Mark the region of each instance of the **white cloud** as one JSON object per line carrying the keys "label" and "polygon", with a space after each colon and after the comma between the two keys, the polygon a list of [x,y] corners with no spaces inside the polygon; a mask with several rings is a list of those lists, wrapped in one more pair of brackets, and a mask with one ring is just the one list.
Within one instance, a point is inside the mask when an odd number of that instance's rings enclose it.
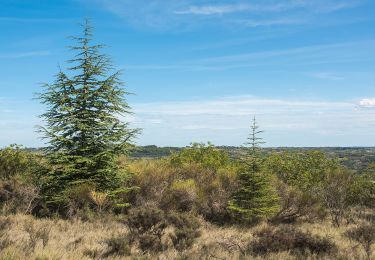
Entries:
{"label": "white cloud", "polygon": [[327,0],[301,1],[297,0],[295,1],[285,0],[283,1],[279,1],[276,3],[263,2],[259,1],[255,1],[251,4],[244,1],[240,3],[234,4],[227,4],[205,5],[194,5],[190,6],[183,10],[174,12],[175,14],[206,15],[212,15],[243,12],[255,13],[259,13],[280,12],[284,12],[296,9],[304,9],[316,11],[321,12],[332,12],[337,11],[342,9],[351,8],[357,6],[361,1],[356,0],[350,1],[342,1],[340,2],[332,0]]}
{"label": "white cloud", "polygon": [[271,99],[266,99],[244,96],[238,97],[231,97],[213,100],[177,102],[154,103],[134,105],[135,113],[139,114],[157,115],[182,116],[212,115],[229,116],[248,116],[259,113],[278,114],[288,111],[293,112],[301,112],[324,111],[334,109],[343,109],[354,108],[353,103],[341,102],[306,101],[293,100]]}
{"label": "white cloud", "polygon": [[[217,144],[240,145],[246,138],[252,116],[256,116],[270,146],[287,145],[305,145],[309,146],[330,145],[375,145],[368,139],[353,139],[353,136],[370,137],[375,124],[375,111],[371,109],[356,109],[356,103],[350,102],[315,100],[299,100],[262,98],[250,96],[239,96],[202,100],[175,102],[144,103],[133,105],[136,119],[136,126],[144,129],[143,134],[139,140],[142,144],[185,145],[192,141],[212,141]],[[159,124],[152,124],[155,120]]]}
{"label": "white cloud", "polygon": [[[251,67],[260,68],[263,66],[276,66],[280,65],[284,68],[287,66],[294,66],[298,68],[304,65],[309,65],[337,63],[346,63],[356,61],[371,60],[375,54],[371,51],[374,45],[375,40],[368,40],[366,41],[361,41],[338,43],[304,46],[295,48],[279,49],[251,52],[240,53],[242,54],[216,56],[199,59],[182,61],[172,64],[151,64],[125,65],[124,69],[143,70],[172,70],[195,71],[217,71]],[[343,77],[330,72],[307,72],[306,75],[317,78],[329,80],[343,80]]]}
{"label": "white cloud", "polygon": [[249,9],[249,5],[238,4],[240,5],[218,5],[198,6],[192,6],[188,7],[186,10],[178,11],[173,12],[176,14],[183,14],[204,15],[210,15],[221,14],[237,12],[245,11]]}
{"label": "white cloud", "polygon": [[306,22],[302,19],[282,18],[279,19],[268,19],[248,20],[243,20],[239,22],[241,24],[250,27],[270,26],[275,25],[283,25],[302,24]]}
{"label": "white cloud", "polygon": [[375,98],[366,98],[361,100],[360,100],[359,104],[361,107],[370,108],[375,108]]}
{"label": "white cloud", "polygon": [[[124,18],[127,23],[140,28],[148,28],[165,30],[198,27],[209,25],[221,26],[227,24],[238,26],[254,26],[290,25],[304,23],[308,22],[314,24],[317,22],[322,22],[322,16],[344,9],[356,7],[357,5],[361,4],[362,0],[316,0],[312,1],[298,0],[290,0],[268,1],[259,0],[249,1],[245,0],[229,1],[220,0],[216,1],[180,0],[181,1],[171,0],[104,0],[79,0],[90,5],[94,3],[99,4],[101,8],[105,9],[119,17]],[[238,23],[237,20],[248,20],[248,23]],[[192,20],[192,15],[196,18]]]}
{"label": "white cloud", "polygon": [[338,81],[346,79],[344,77],[336,75],[332,73],[324,72],[315,72],[313,73],[308,73],[306,74],[314,78],[326,80]]}

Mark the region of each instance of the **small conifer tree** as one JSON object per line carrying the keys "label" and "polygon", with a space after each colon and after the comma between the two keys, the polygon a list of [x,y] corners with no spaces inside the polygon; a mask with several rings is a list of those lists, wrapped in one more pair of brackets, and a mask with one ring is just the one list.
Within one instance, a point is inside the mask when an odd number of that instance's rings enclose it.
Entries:
{"label": "small conifer tree", "polygon": [[120,71],[114,71],[109,57],[100,52],[104,45],[92,44],[92,27],[87,19],[83,25],[83,35],[78,37],[71,37],[78,44],[68,48],[77,54],[67,63],[72,64],[65,73],[60,69],[53,84],[46,84],[44,92],[38,95],[41,102],[46,105],[47,111],[41,115],[45,122],[45,127],[39,127],[48,143],[47,152],[53,171],[48,173],[46,178],[47,190],[52,194],[57,194],[61,191],[74,185],[85,184],[91,185],[96,191],[112,191],[119,187],[120,183],[118,177],[118,167],[115,161],[117,156],[127,151],[132,139],[136,134],[138,130],[129,128],[128,124],[121,121],[121,116],[131,113],[130,108],[125,99],[126,92],[120,79]]}
{"label": "small conifer tree", "polygon": [[243,160],[244,166],[240,172],[238,177],[239,183],[239,189],[233,194],[232,198],[229,202],[228,208],[242,221],[251,222],[271,216],[278,211],[279,203],[278,205],[279,200],[275,190],[273,189],[269,175],[262,170],[262,166],[261,149],[260,145],[264,143],[259,135],[264,131],[259,130],[259,129],[254,116],[251,127],[251,133],[246,144],[247,146],[247,152],[246,156]]}

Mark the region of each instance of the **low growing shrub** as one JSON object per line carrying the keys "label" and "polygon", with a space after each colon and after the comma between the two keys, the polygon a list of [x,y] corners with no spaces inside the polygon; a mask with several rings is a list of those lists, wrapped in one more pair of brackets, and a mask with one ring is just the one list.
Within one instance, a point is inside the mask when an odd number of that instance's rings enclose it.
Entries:
{"label": "low growing shrub", "polygon": [[[163,238],[168,237],[173,242],[173,247],[177,250],[183,250],[191,247],[196,238],[200,236],[199,228],[200,226],[199,222],[196,217],[190,214],[178,212],[170,212],[166,213],[158,209],[150,207],[146,208],[135,208],[130,210],[126,222],[130,231],[129,238],[131,243],[138,244],[142,251],[159,252],[169,247],[164,242]],[[167,233],[167,229],[173,231]]]}
{"label": "low growing shrub", "polygon": [[187,214],[183,214],[174,212],[168,215],[168,223],[174,227],[174,233],[170,235],[174,246],[176,249],[182,251],[182,250],[190,248],[194,242],[196,238],[200,237],[200,233],[199,229],[200,225],[196,217]]}
{"label": "low growing shrub", "polygon": [[186,212],[188,212],[192,210],[196,201],[197,197],[197,185],[193,179],[189,179],[185,180],[178,180],[172,183],[171,187],[165,192],[161,202],[161,207],[166,210],[176,210]]}
{"label": "low growing shrub", "polygon": [[369,259],[370,259],[372,252],[371,247],[372,249],[372,246],[375,242],[375,227],[373,223],[363,223],[358,226],[351,229],[346,232],[346,236],[353,240],[357,242],[362,246],[365,251],[368,258]]}
{"label": "low growing shrub", "polygon": [[330,253],[336,250],[336,246],[331,240],[326,237],[315,236],[307,232],[303,232],[298,229],[288,225],[284,225],[278,228],[267,227],[263,229],[256,233],[257,239],[250,244],[252,252],[257,256],[261,255],[265,255],[269,253],[274,253],[286,251],[289,251],[294,254],[300,254],[304,255],[308,253],[308,252],[321,255]]}
{"label": "low growing shrub", "polygon": [[103,241],[104,245],[105,243],[108,249],[104,254],[103,257],[116,256],[125,256],[130,254],[130,245],[129,240],[126,236],[122,236],[118,237],[113,236]]}

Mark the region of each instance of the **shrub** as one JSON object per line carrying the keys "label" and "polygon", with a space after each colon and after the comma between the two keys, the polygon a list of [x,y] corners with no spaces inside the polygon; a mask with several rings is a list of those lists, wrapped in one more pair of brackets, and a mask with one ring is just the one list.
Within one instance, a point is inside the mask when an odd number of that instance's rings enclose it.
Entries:
{"label": "shrub", "polygon": [[343,169],[339,168],[331,172],[327,172],[324,181],[321,185],[322,186],[318,189],[318,193],[322,200],[324,204],[327,208],[330,214],[332,222],[335,226],[339,227],[348,211],[350,205],[349,196],[349,189],[353,179],[353,175],[349,172]]}
{"label": "shrub", "polygon": [[370,259],[372,251],[371,250],[372,245],[375,243],[375,227],[373,223],[363,223],[358,226],[351,229],[346,232],[346,235],[351,239],[357,242],[362,246],[365,251],[368,258],[369,259]]}
{"label": "shrub", "polygon": [[[171,212],[167,213],[155,208],[150,207],[146,208],[139,208],[131,209],[126,222],[128,224],[130,232],[130,243],[137,243],[142,251],[146,251],[157,252],[165,249],[167,246],[163,241],[163,237],[168,236],[171,240],[175,249],[182,250],[189,248],[194,242],[196,238],[200,236],[199,228],[200,226],[198,220],[192,215],[179,212]],[[167,233],[167,229],[172,229],[171,233]]]}
{"label": "shrub", "polygon": [[230,163],[230,159],[228,153],[215,147],[215,146],[210,143],[206,144],[202,143],[192,143],[191,147],[186,148],[180,152],[173,154],[170,158],[170,164],[176,167],[180,167],[184,165],[198,164],[206,168],[217,170],[217,169],[225,167]]}
{"label": "shrub", "polygon": [[62,212],[69,217],[78,216],[84,218],[86,218],[89,213],[90,209],[90,204],[92,203],[91,194],[93,190],[92,186],[88,184],[82,184],[76,185],[71,187],[64,192],[62,200],[63,204],[66,204],[66,212]]}
{"label": "shrub", "polygon": [[170,188],[164,192],[163,198],[161,202],[161,207],[165,210],[175,210],[187,212],[192,210],[196,201],[197,197],[197,185],[193,179],[189,179],[185,180],[178,180],[172,183]]}
{"label": "shrub", "polygon": [[350,184],[348,194],[348,199],[351,205],[355,206],[357,205],[366,207],[371,208],[375,206],[375,183],[373,179],[374,178],[374,174],[362,174],[360,175],[355,175],[353,176],[353,180]]}
{"label": "shrub", "polygon": [[103,192],[101,192],[91,191],[89,195],[91,200],[95,206],[97,211],[100,213],[103,211],[108,204],[108,194]]}
{"label": "shrub", "polygon": [[321,205],[320,201],[309,193],[301,191],[299,188],[289,185],[280,180],[275,182],[277,192],[280,198],[281,205],[280,209],[272,219],[272,222],[277,223],[293,223],[298,219],[303,218],[309,221],[317,219],[323,219],[326,215],[326,211]]}
{"label": "shrub", "polygon": [[309,252],[316,254],[325,254],[330,253],[336,250],[336,246],[329,238],[323,237],[314,236],[309,233],[300,231],[300,230],[288,225],[287,225],[274,229],[271,227],[267,227],[254,234],[259,238],[251,243],[251,248],[252,252],[256,255],[265,255],[269,253],[274,253],[286,251],[289,251],[294,254],[305,254]]}
{"label": "shrub", "polygon": [[172,240],[174,247],[178,250],[184,250],[190,248],[194,242],[196,238],[200,237],[200,231],[198,230],[200,225],[195,216],[184,214],[174,212],[167,216],[169,224],[174,227],[174,232],[170,236]]}
{"label": "shrub", "polygon": [[159,209],[151,207],[146,207],[144,208],[134,208],[129,211],[126,222],[129,228],[132,233],[144,233],[152,230],[156,232],[166,227],[164,212]]}
{"label": "shrub", "polygon": [[107,250],[104,254],[103,256],[105,257],[114,256],[112,255],[119,256],[125,256],[130,254],[130,251],[129,240],[126,236],[122,236],[118,237],[113,236],[103,241],[103,243],[107,245]]}
{"label": "shrub", "polygon": [[135,195],[131,201],[132,205],[137,206],[143,206],[146,204],[152,203],[158,206],[163,198],[164,193],[168,188],[174,179],[174,173],[168,164],[161,160],[137,160],[129,164],[129,171],[133,173],[133,185],[139,187]]}
{"label": "shrub", "polygon": [[31,213],[38,201],[39,195],[39,190],[36,185],[37,181],[36,173],[40,163],[36,155],[25,151],[20,146],[12,145],[10,147],[0,150],[0,207],[4,214],[13,213]]}
{"label": "shrub", "polygon": [[0,179],[9,179],[13,177],[18,175],[22,175],[29,172],[33,165],[32,155],[23,150],[21,146],[16,145],[12,145],[0,151]]}
{"label": "shrub", "polygon": [[145,208],[135,208],[130,210],[126,221],[130,231],[130,239],[132,243],[138,243],[142,251],[158,251],[162,250],[162,244],[161,240],[164,230],[167,226],[167,221],[166,223],[164,212],[156,208],[147,207]]}
{"label": "shrub", "polygon": [[10,180],[6,180],[0,181],[0,206],[3,214],[9,214],[22,213],[26,214],[31,213],[38,203],[39,195],[38,188],[31,183],[17,179]]}

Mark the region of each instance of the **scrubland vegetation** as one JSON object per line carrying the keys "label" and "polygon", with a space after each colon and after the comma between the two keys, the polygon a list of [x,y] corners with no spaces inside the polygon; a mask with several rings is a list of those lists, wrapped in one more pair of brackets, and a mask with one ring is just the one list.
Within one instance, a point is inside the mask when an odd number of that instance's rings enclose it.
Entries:
{"label": "scrubland vegetation", "polygon": [[[261,173],[269,176],[268,180],[275,192],[273,196],[277,201],[268,214],[259,215],[252,211],[245,217],[228,207],[242,184],[237,178],[243,170],[242,160],[231,160],[227,153],[210,145],[195,145],[169,157],[161,159],[131,159],[122,155],[117,162],[125,175],[122,188],[127,191],[116,196],[107,192],[97,190],[94,186],[83,184],[67,188],[59,205],[50,206],[43,192],[44,179],[39,175],[51,167],[44,155],[25,151],[17,147],[10,147],[2,150],[0,156],[1,181],[0,196],[1,207],[0,234],[1,259],[119,259],[128,258],[195,259],[236,259],[269,258],[274,259],[319,258],[364,259],[374,257],[375,229],[375,197],[374,168],[369,165],[368,170],[360,173],[347,170],[336,161],[328,158],[321,152],[295,153],[285,152],[272,154],[262,160]],[[248,198],[254,203],[247,209],[268,208],[268,204],[257,203],[257,192]]]}
{"label": "scrubland vegetation", "polygon": [[47,85],[39,97],[47,110],[42,116],[46,125],[40,128],[49,146],[41,152],[28,151],[15,145],[0,150],[0,259],[263,259],[371,259],[375,257],[375,166],[370,163],[357,172],[347,168],[338,160],[320,151],[286,151],[262,152],[262,132],[254,120],[249,130],[250,135],[240,156],[234,157],[211,144],[195,144],[161,159],[130,158],[127,154],[135,146],[130,142],[139,132],[120,120],[118,115],[132,113],[124,97],[127,93],[122,87],[118,72],[108,74],[112,68],[108,59],[99,52],[102,46],[91,44],[91,28],[86,22],[83,36],[74,38],[79,43],[73,50],[78,52],[68,73],[60,71],[53,84]]}

